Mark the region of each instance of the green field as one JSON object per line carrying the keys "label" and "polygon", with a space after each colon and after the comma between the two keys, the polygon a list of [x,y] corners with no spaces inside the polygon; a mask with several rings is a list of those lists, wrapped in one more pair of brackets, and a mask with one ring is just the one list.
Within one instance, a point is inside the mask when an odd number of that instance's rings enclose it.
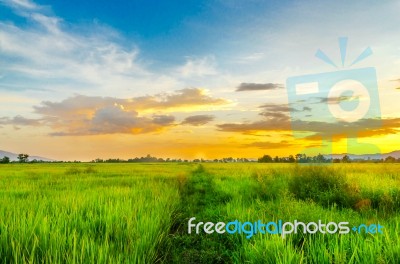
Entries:
{"label": "green field", "polygon": [[[400,164],[338,164],[327,166],[303,166],[292,164],[264,164],[248,163],[236,164],[206,163],[201,165],[192,163],[94,164],[65,164],[12,164],[0,166],[0,263],[7,263],[400,263]],[[277,234],[256,234],[248,240],[245,234],[188,234],[188,220],[196,216],[196,221],[227,222],[236,220],[243,221],[291,221],[316,222],[320,219],[324,222],[349,222],[350,226],[375,223],[384,226],[383,234],[360,233],[336,234],[291,234],[283,238]]]}

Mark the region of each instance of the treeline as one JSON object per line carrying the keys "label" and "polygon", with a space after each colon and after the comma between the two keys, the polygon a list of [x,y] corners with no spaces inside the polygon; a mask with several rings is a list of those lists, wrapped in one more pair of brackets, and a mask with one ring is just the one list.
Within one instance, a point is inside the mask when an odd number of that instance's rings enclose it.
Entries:
{"label": "treeline", "polygon": [[353,162],[362,163],[400,163],[400,158],[397,159],[391,156],[389,156],[384,159],[351,159],[347,154],[341,158],[328,158],[321,154],[314,156],[308,156],[305,154],[296,154],[295,156],[291,155],[287,157],[282,157],[276,156],[273,158],[269,155],[265,155],[257,160],[260,163],[349,163]]}
{"label": "treeline", "polygon": [[171,158],[164,158],[166,159],[154,157],[149,154],[147,156],[143,157],[137,157],[125,160],[123,159],[99,159],[92,160],[92,162],[99,163],[138,163],[149,162],[153,163],[162,162],[195,162],[195,163],[202,162],[218,162],[222,163],[241,162],[255,162],[255,160],[253,160],[245,158],[236,158],[230,157],[219,159],[195,159],[191,160],[189,159],[185,159],[177,158],[179,159]]}
{"label": "treeline", "polygon": [[257,162],[264,163],[328,163],[333,161],[329,159],[327,159],[324,155],[320,154],[316,155],[318,156],[308,156],[305,154],[298,154],[294,156],[292,155],[287,156],[289,157],[282,157],[276,156],[273,158],[269,155],[265,155],[257,160],[259,161]]}
{"label": "treeline", "polygon": [[[15,163],[13,162],[25,163],[29,161],[29,159],[28,161],[29,155],[27,154],[22,153],[17,156],[18,161],[11,161],[9,157],[8,156],[4,156],[4,157],[0,159],[0,164]],[[32,161],[30,162],[39,162],[36,159]]]}
{"label": "treeline", "polygon": [[[4,158],[0,158],[0,164],[17,163],[63,163],[66,161],[50,161],[46,160],[46,161],[38,159],[29,160],[29,155],[27,154],[22,153],[17,155],[17,160],[12,160],[7,156],[2,157]],[[81,161],[76,161],[69,161],[66,163],[78,163]]]}
{"label": "treeline", "polygon": [[[131,158],[126,160],[117,158],[103,159],[98,158],[90,162],[96,163],[150,163],[171,162],[175,163],[188,162],[201,163],[205,162],[226,163],[243,163],[248,162],[271,163],[349,163],[353,162],[362,163],[400,163],[400,158],[389,156],[384,159],[351,159],[347,154],[341,158],[328,158],[321,154],[314,156],[308,156],[305,154],[290,155],[286,157],[281,157],[277,156],[273,157],[269,155],[265,155],[257,159],[259,160],[244,158],[236,158],[230,157],[219,159],[198,159],[188,160],[190,159],[160,158],[154,157],[149,154],[147,156]],[[0,164],[15,163],[79,163],[82,161],[46,161],[34,159],[29,161],[29,154],[19,154],[17,157],[18,161],[11,161],[9,157],[5,156],[0,159]]]}

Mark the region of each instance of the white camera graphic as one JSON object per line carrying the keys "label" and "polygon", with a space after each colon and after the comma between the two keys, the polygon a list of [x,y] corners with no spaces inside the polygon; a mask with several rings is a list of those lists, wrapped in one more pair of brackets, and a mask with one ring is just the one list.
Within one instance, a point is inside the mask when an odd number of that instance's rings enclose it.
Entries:
{"label": "white camera graphic", "polygon": [[[295,138],[301,138],[305,139],[310,138],[317,137],[321,138],[322,142],[320,147],[312,147],[304,151],[305,154],[309,153],[314,155],[319,153],[332,154],[332,140],[335,135],[344,135],[347,139],[347,153],[363,152],[364,153],[380,153],[379,148],[373,142],[359,143],[358,140],[360,133],[367,133],[372,130],[378,129],[381,125],[381,115],[376,70],[372,67],[355,69],[341,70],[330,72],[291,77],[287,79],[286,85],[288,94],[291,120],[291,127]],[[342,64],[344,65],[346,38],[339,39],[342,57]],[[328,63],[334,65],[334,63],[323,53],[319,50],[315,55]],[[351,65],[363,59],[372,53],[368,47]]]}

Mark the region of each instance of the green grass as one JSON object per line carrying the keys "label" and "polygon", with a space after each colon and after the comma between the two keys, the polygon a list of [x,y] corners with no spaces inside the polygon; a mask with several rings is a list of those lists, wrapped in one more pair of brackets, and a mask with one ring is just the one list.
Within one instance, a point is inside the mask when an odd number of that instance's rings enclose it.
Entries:
{"label": "green grass", "polygon": [[[227,164],[209,163],[203,164],[146,163],[142,164],[12,164],[0,166],[0,263],[400,263],[399,237],[400,225],[400,164],[338,164],[327,166],[297,166],[293,164]],[[242,234],[187,234],[187,220],[196,216],[196,222],[244,221],[293,221],[312,222],[349,221],[351,226],[363,223],[379,223],[384,226],[384,234],[358,234],[352,233],[343,235],[303,234],[291,234],[283,238],[279,235],[257,234],[248,239]]]}
{"label": "green grass", "polygon": [[158,256],[157,249],[168,234],[172,214],[179,202],[179,194],[175,177],[176,173],[188,171],[191,166],[171,166],[149,165],[124,166],[103,164],[99,165],[80,165],[35,164],[1,166],[0,179],[0,260],[4,263],[112,263],[124,262],[135,263],[150,263],[156,261]]}

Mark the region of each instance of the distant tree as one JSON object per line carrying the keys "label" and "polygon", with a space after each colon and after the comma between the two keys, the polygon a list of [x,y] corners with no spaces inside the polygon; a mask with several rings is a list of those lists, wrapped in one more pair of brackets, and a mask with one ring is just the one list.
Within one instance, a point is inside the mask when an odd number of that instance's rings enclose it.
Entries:
{"label": "distant tree", "polygon": [[227,157],[229,158],[223,158],[227,161],[225,162],[234,162],[234,159],[231,157]]}
{"label": "distant tree", "polygon": [[306,154],[300,154],[299,162],[301,163],[305,163],[309,162],[309,156],[308,158]]}
{"label": "distant tree", "polygon": [[350,157],[347,155],[343,156],[343,157],[341,161],[343,163],[350,163],[351,161]]}
{"label": "distant tree", "polygon": [[315,159],[316,162],[318,163],[322,163],[327,162],[327,160],[322,154],[318,154]]}
{"label": "distant tree", "polygon": [[18,154],[18,157],[17,157],[20,163],[24,163],[28,162],[29,155],[27,154]]}
{"label": "distant tree", "polygon": [[258,159],[258,162],[263,163],[269,163],[273,162],[273,161],[272,157],[268,155],[264,155],[264,156]]}
{"label": "distant tree", "polygon": [[10,158],[6,156],[4,156],[1,160],[0,158],[0,163],[6,164],[10,162]]}
{"label": "distant tree", "polygon": [[396,159],[394,157],[390,156],[388,156],[387,158],[386,156],[385,163],[392,163],[396,162]]}

